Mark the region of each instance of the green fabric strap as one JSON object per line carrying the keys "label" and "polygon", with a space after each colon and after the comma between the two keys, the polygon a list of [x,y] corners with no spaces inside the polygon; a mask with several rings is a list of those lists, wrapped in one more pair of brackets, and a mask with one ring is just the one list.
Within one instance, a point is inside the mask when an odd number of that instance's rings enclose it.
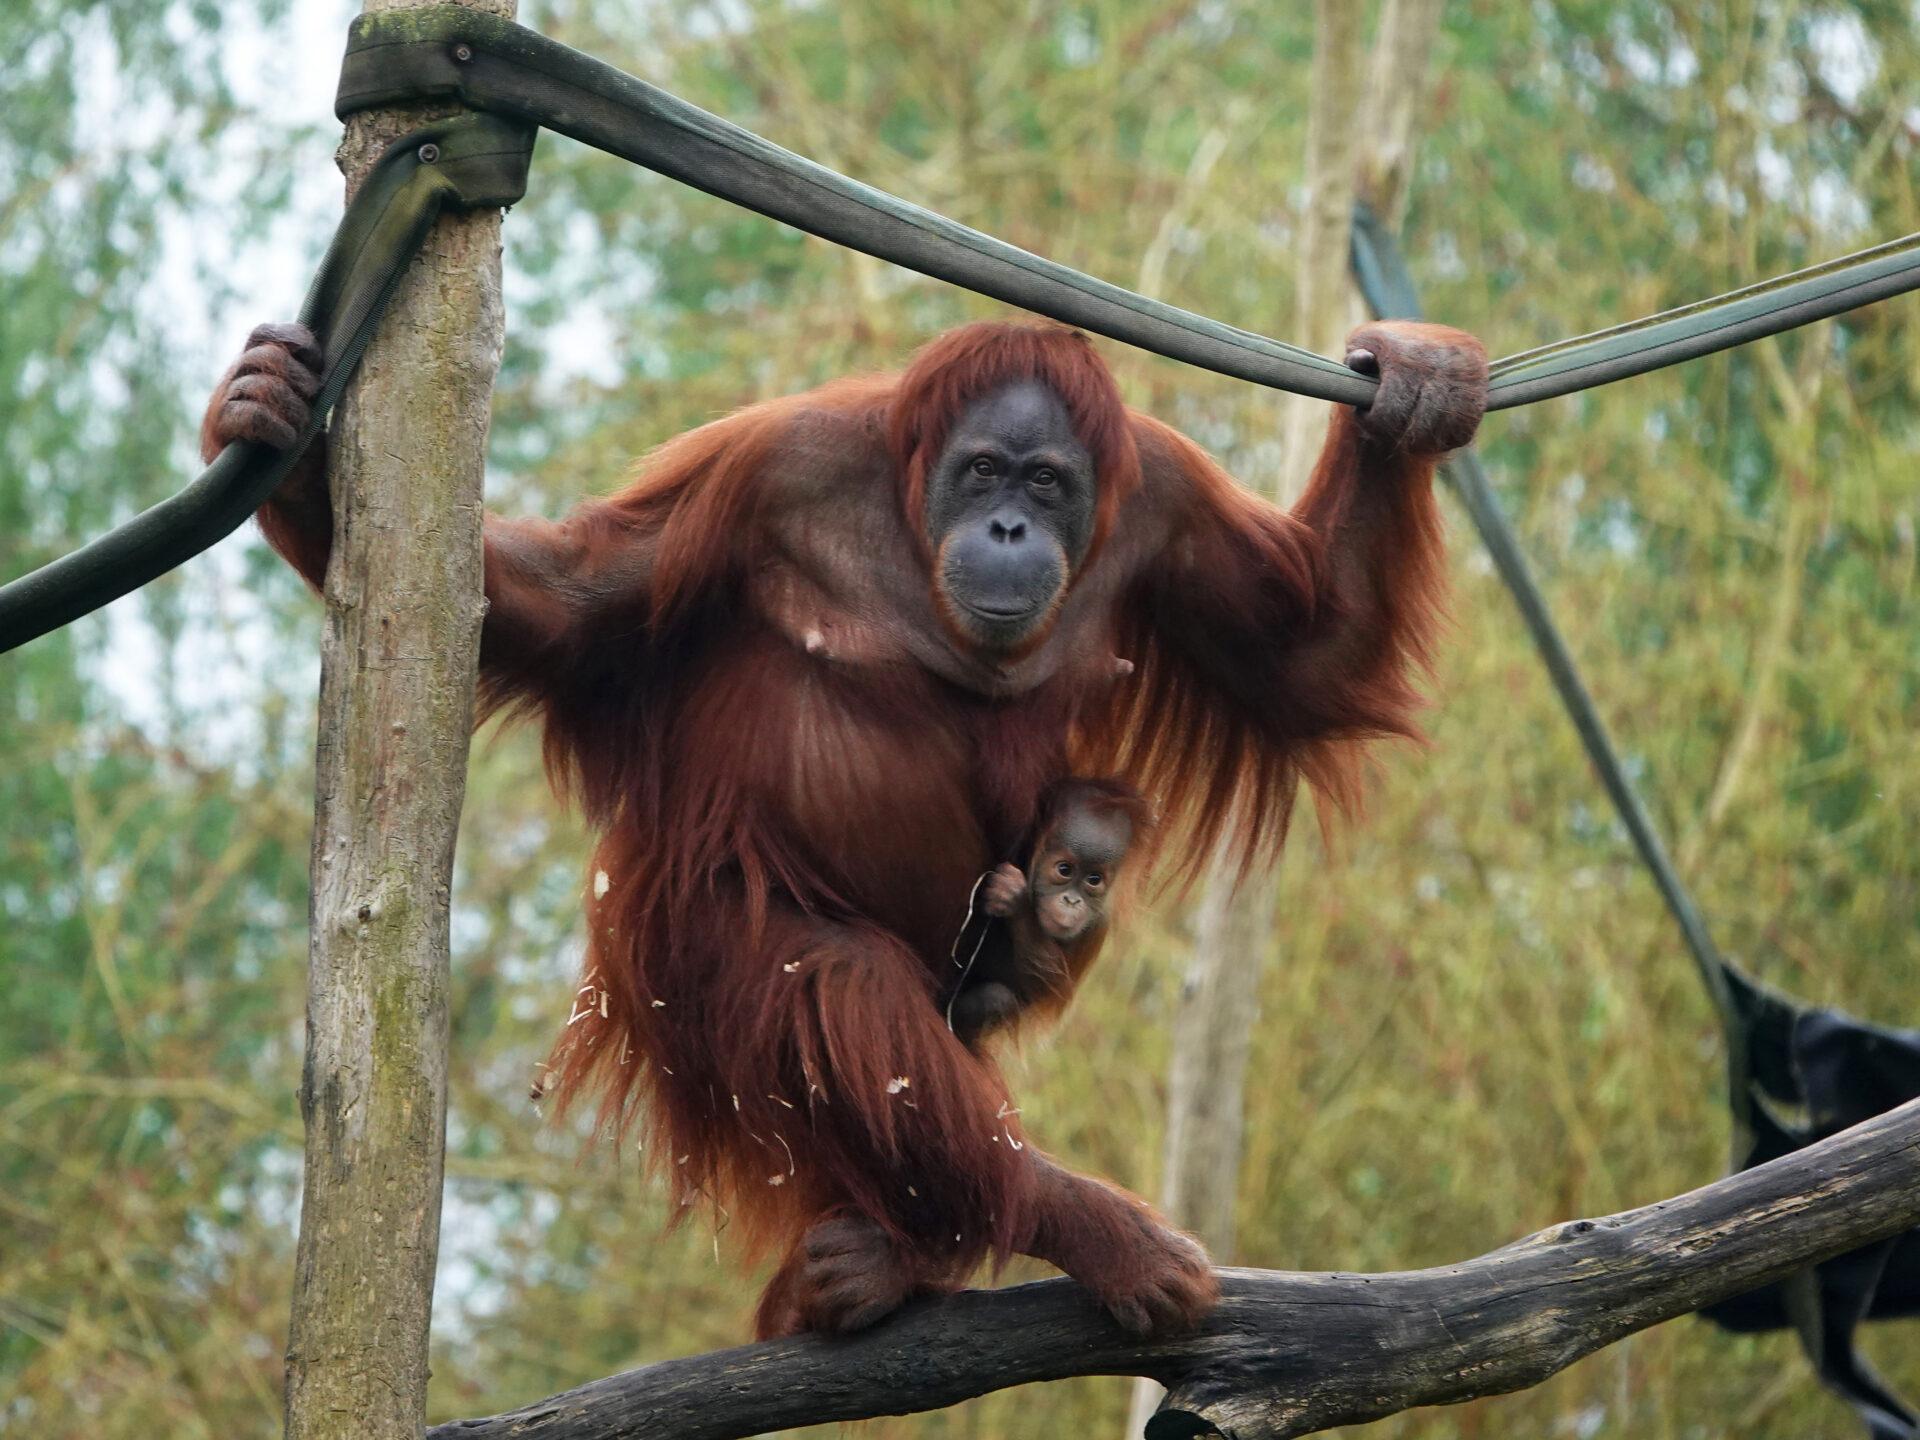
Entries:
{"label": "green fabric strap", "polygon": [[423,98],[456,99],[474,109],[518,116],[815,235],[1023,308],[1208,370],[1349,405],[1369,401],[1376,383],[1327,358],[1145,297],[1041,257],[829,170],[598,60],[511,22],[455,5],[363,16],[352,25],[336,103],[339,115]]}
{"label": "green fabric strap", "polygon": [[509,206],[523,196],[536,131],[504,117],[470,114],[429,125],[398,140],[385,151],[346,211],[300,311],[300,322],[313,330],[325,356],[323,382],[307,425],[294,445],[284,451],[248,442],[231,445],[186,488],[76,551],[0,588],[0,654],[12,650],[143,585],[208,547],[240,525],[274,490],[324,425],[372,335],[397,283],[441,209]]}
{"label": "green fabric strap", "polygon": [[[1366,404],[1377,383],[1325,357],[1143,296],[1060,265],[831,171],[621,71],[509,21],[453,4],[360,17],[352,27],[335,107],[340,115],[425,99],[456,100],[475,112],[397,141],[348,211],[302,315],[326,348],[325,384],[302,447],[323,425],[402,270],[441,206],[508,205],[522,196],[536,126],[550,128],[810,233],[1023,308],[1217,373],[1338,403]],[[1498,409],[1561,395],[1702,355],[1920,287],[1920,235],[1691,306],[1509,357],[1494,364],[1489,408]],[[229,533],[271,493],[299,453],[234,445],[184,491],[74,553],[0,589],[0,654],[140,586]],[[420,159],[427,145],[439,147],[433,163]]]}
{"label": "green fabric strap", "polygon": [[1918,234],[1666,312],[1502,358],[1492,366],[1490,409],[1504,409],[1608,383],[1753,341],[1920,287],[1920,238]]}
{"label": "green fabric strap", "polygon": [[[1627,772],[1475,451],[1470,447],[1454,452],[1443,464],[1443,473],[1468,512],[1498,572],[1514,600],[1588,756],[1636,850],[1678,926],[1698,974],[1721,1021],[1726,1040],[1729,1104],[1743,1132],[1751,1103],[1744,1027],[1739,1023],[1723,961],[1699,909],[1671,859],[1653,821]],[[1351,259],[1355,277],[1372,314],[1412,318],[1421,315],[1420,301],[1393,237],[1364,206],[1354,217]]]}
{"label": "green fabric strap", "polygon": [[[1339,403],[1365,404],[1376,383],[1322,356],[1156,301],[1039,257],[827,169],[595,59],[504,19],[449,5],[362,17],[353,24],[336,103],[338,114],[424,98],[455,98],[476,109],[517,115],[824,238],[1076,326],[1218,373]],[[1713,299],[1505,358],[1494,365],[1489,408],[1505,409],[1640,374],[1920,288],[1920,234]]]}

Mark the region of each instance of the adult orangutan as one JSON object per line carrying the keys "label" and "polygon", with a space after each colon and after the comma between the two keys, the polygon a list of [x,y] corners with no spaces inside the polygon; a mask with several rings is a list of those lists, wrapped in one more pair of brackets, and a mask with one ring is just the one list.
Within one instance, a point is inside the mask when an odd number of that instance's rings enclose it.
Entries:
{"label": "adult orangutan", "polygon": [[[1140,789],[1198,855],[1230,825],[1248,856],[1277,841],[1300,779],[1337,805],[1354,798],[1360,741],[1406,732],[1441,598],[1441,536],[1429,479],[1437,456],[1471,439],[1485,404],[1485,352],[1469,335],[1432,325],[1388,322],[1354,332],[1347,364],[1381,380],[1370,408],[1338,409],[1308,491],[1289,514],[1240,489],[1194,442],[1122,404],[1109,371],[1082,335],[1051,326],[978,323],[938,338],[899,376],[859,378],[744,410],[666,443],[626,488],[559,521],[486,519],[483,705],[542,719],[548,764],[598,828],[581,1019],[565,1030],[552,1061],[562,1099],[595,1095],[610,1123],[650,1109],[650,1152],[680,1194],[725,1204],[738,1232],[784,1257],[758,1307],[760,1334],[861,1328],[916,1294],[954,1289],[988,1256],[1035,1255],[1076,1277],[1130,1330],[1159,1333],[1196,1322],[1217,1295],[1205,1254],[1132,1194],[1063,1167],[1027,1143],[994,1064],[950,1031],[937,1002],[971,886],[1031,834],[1041,790],[1061,774],[1110,774]],[[315,389],[312,337],[294,327],[263,327],[215,392],[202,435],[209,457],[235,438],[287,444]],[[268,539],[316,587],[327,572],[332,516],[317,453],[260,513]]]}

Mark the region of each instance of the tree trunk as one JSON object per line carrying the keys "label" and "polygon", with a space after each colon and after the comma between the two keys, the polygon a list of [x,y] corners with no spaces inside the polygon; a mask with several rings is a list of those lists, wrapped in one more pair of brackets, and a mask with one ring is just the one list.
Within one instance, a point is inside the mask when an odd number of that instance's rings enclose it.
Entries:
{"label": "tree trunk", "polygon": [[1404,218],[1414,152],[1414,125],[1424,109],[1432,53],[1438,40],[1443,0],[1385,0],[1371,59],[1368,105],[1363,117],[1357,117],[1366,137],[1359,160],[1358,193],[1389,228],[1397,232]]}
{"label": "tree trunk", "polygon": [[1236,869],[1224,855],[1217,859],[1194,915],[1194,945],[1184,974],[1173,1026],[1161,1201],[1168,1214],[1199,1237],[1219,1263],[1227,1263],[1235,1250],[1237,1185],[1242,1151],[1244,1082],[1258,1002],[1259,981],[1274,919],[1274,886],[1265,882],[1236,894]]}
{"label": "tree trunk", "polygon": [[[334,417],[327,437],[336,536],[327,578],[311,877],[307,1050],[301,1097],[306,1129],[305,1177],[286,1377],[286,1434],[294,1440],[415,1440],[425,1421],[430,1313],[439,1232],[447,1090],[449,893],[471,725],[482,599],[481,500],[491,389],[503,340],[498,211],[442,217],[409,270]],[[389,141],[447,110],[412,107],[353,116],[337,157],[351,195]],[[423,0],[366,0],[366,11],[418,8]],[[474,7],[511,17],[515,0],[483,0]]]}
{"label": "tree trunk", "polygon": [[[1355,303],[1348,273],[1349,239],[1363,134],[1372,128],[1358,100],[1365,92],[1364,8],[1347,0],[1316,0],[1316,35],[1307,136],[1306,188],[1295,240],[1295,308],[1289,332],[1299,344],[1320,354],[1333,354],[1351,326]],[[1280,398],[1282,504],[1297,498],[1326,425],[1326,404],[1310,397],[1287,395]]]}
{"label": "tree trunk", "polygon": [[[1334,354],[1359,312],[1348,269],[1351,214],[1363,172],[1375,204],[1402,208],[1412,125],[1422,74],[1437,32],[1440,0],[1386,0],[1375,42],[1368,105],[1361,106],[1365,52],[1362,39],[1363,8],[1349,0],[1316,0],[1316,35],[1308,132],[1307,183],[1295,245],[1295,314],[1286,332],[1317,352]],[[1220,1264],[1233,1260],[1246,1068],[1257,1014],[1260,979],[1274,922],[1278,877],[1236,888],[1237,867],[1224,855],[1214,857],[1195,914],[1194,938],[1174,1016],[1161,1202],[1170,1217],[1197,1234]],[[1326,424],[1325,404],[1308,397],[1282,396],[1279,415],[1281,504],[1298,498]],[[1127,1433],[1138,1435],[1165,1392],[1145,1379],[1136,1384]]]}

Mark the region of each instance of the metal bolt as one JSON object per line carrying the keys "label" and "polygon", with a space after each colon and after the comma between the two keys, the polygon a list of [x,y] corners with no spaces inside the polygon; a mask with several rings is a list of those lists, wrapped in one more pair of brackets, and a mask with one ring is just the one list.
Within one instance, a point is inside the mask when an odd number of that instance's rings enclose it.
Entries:
{"label": "metal bolt", "polygon": [[456,46],[453,51],[453,58],[458,62],[465,63],[471,61],[473,57],[473,52],[470,46],[463,43]]}
{"label": "metal bolt", "polygon": [[418,148],[417,155],[421,163],[432,164],[438,160],[440,153],[439,147],[433,143],[427,143]]}

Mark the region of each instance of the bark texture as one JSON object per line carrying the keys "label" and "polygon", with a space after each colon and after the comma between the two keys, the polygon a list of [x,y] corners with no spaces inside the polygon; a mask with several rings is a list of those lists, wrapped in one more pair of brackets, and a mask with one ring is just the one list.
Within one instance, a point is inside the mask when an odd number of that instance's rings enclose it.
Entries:
{"label": "bark texture", "polygon": [[[407,273],[327,435],[336,539],[327,576],[311,880],[307,1048],[301,1100],[306,1123],[305,1179],[287,1364],[286,1434],[296,1440],[413,1440],[424,1424],[428,1330],[439,1233],[447,1088],[449,891],[472,717],[482,600],[481,497],[491,389],[503,340],[498,211],[443,217]],[[356,115],[337,156],[351,195],[388,141],[446,109]],[[420,0],[368,0],[367,11],[414,8]],[[489,0],[475,7],[511,17],[514,0]]]}
{"label": "bark texture", "polygon": [[1825,1141],[1672,1199],[1607,1218],[1569,1221],[1462,1264],[1374,1276],[1223,1270],[1224,1302],[1196,1335],[1149,1344],[1123,1333],[1072,1281],[1058,1280],[916,1304],[874,1330],[846,1340],[802,1337],[660,1363],[595,1382],[500,1416],[438,1425],[426,1440],[727,1440],[799,1426],[934,1409],[1013,1385],[1091,1374],[1148,1374],[1170,1386],[1169,1402],[1147,1427],[1148,1440],[1179,1440],[1216,1432],[1233,1440],[1278,1440],[1378,1418],[1417,1406],[1457,1402],[1534,1386],[1581,1357],[1638,1330],[1759,1286],[1818,1261],[1913,1227],[1920,1219],[1920,1100]]}

